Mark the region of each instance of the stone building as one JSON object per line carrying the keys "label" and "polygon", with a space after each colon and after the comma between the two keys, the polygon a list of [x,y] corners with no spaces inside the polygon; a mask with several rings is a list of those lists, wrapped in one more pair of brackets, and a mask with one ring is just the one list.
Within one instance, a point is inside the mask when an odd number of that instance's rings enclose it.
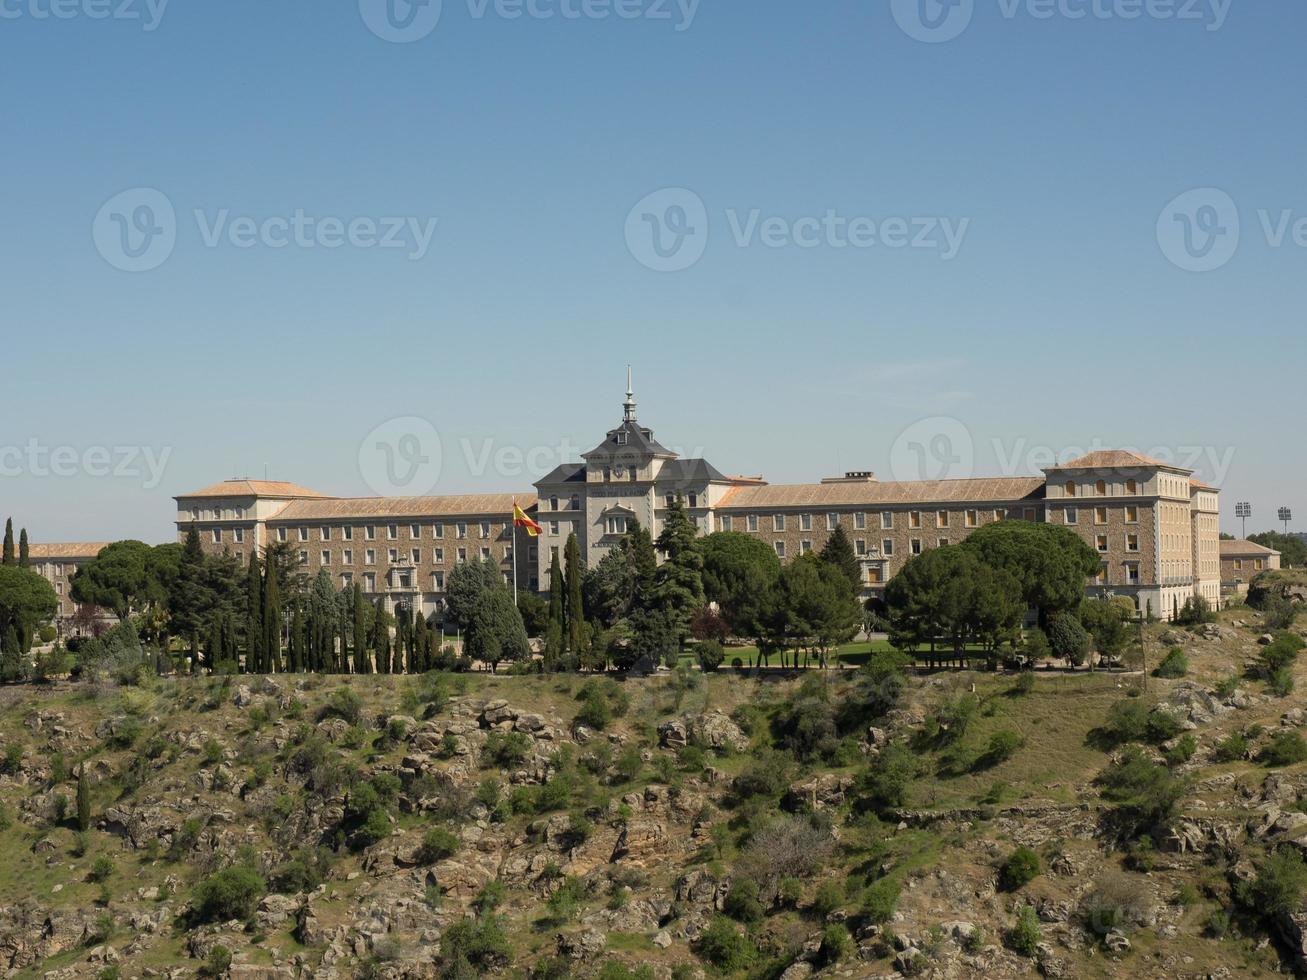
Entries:
{"label": "stone building", "polygon": [[[809,484],[772,486],[760,477],[726,476],[705,459],[683,459],[658,442],[652,430],[639,422],[629,378],[622,419],[595,448],[537,480],[534,493],[408,498],[334,498],[287,483],[234,479],[176,498],[179,539],[195,525],[207,550],[246,556],[275,542],[295,548],[309,575],[325,567],[337,587],[358,582],[370,596],[411,599],[429,614],[439,607],[449,572],[460,561],[477,557],[493,559],[511,582],[517,545],[517,587],[538,591],[546,581],[551,558],[574,532],[587,565],[594,565],[636,521],[658,536],[670,503],[680,498],[702,535],[726,529],[760,537],[785,561],[823,546],[836,526],[843,526],[863,564],[865,596],[876,596],[909,558],[930,548],[957,543],[985,524],[1010,519],[1056,523],[1077,532],[1101,557],[1100,572],[1087,584],[1087,592],[1127,594],[1160,617],[1173,618],[1191,595],[1220,602],[1219,491],[1196,481],[1191,471],[1124,451],[1098,451],[1033,476],[910,482],[880,482],[871,472],[855,472]],[[542,526],[541,537],[531,538],[511,526],[514,499]]]}
{"label": "stone building", "polygon": [[1247,540],[1220,540],[1219,547],[1222,595],[1226,597],[1245,594],[1252,580],[1263,571],[1281,568],[1281,553],[1277,551]]}
{"label": "stone building", "polygon": [[[56,615],[56,625],[65,632],[79,605],[71,598],[71,580],[78,568],[95,557],[107,546],[107,542],[91,543],[62,543],[30,544],[29,549],[30,567],[49,581],[55,590],[59,603]],[[113,616],[105,616],[109,621]]]}

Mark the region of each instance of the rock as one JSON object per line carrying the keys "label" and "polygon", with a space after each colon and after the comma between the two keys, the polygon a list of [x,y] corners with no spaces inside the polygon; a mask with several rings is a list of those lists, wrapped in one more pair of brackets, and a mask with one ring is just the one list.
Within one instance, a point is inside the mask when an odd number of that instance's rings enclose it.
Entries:
{"label": "rock", "polygon": [[692,732],[697,740],[713,750],[729,749],[739,753],[749,748],[749,740],[740,728],[724,713],[714,711],[695,719],[692,724]]}
{"label": "rock", "polygon": [[253,691],[248,686],[242,685],[237,688],[233,697],[232,702],[236,707],[241,708],[247,707],[253,703],[255,698]]}
{"label": "rock", "polygon": [[805,961],[799,961],[788,967],[780,976],[780,980],[804,980],[814,972],[814,968],[812,964]]}
{"label": "rock", "polygon": [[920,972],[918,958],[924,955],[912,945],[897,953],[895,960],[895,966],[898,971],[905,976],[912,976]]}
{"label": "rock", "polygon": [[515,731],[533,734],[543,731],[546,726],[545,720],[542,716],[535,714],[521,714],[516,717],[513,727]]}
{"label": "rock", "polygon": [[674,943],[670,934],[667,930],[661,930],[652,937],[652,943],[662,949],[667,949]]}
{"label": "rock", "polygon": [[796,783],[791,787],[782,801],[782,806],[789,810],[798,810],[809,807],[819,809],[838,807],[844,802],[846,794],[854,784],[854,778],[830,773],[823,773]]}
{"label": "rock", "polygon": [[970,940],[976,933],[976,927],[973,922],[958,920],[941,923],[941,929],[960,943],[964,943]]}
{"label": "rock", "polygon": [[557,939],[557,944],[559,955],[568,958],[580,960],[589,960],[602,954],[607,944],[607,937],[595,930],[587,930],[577,935],[568,935],[560,934]]}
{"label": "rock", "polygon": [[1270,646],[1274,641],[1274,636],[1270,634],[1264,634],[1258,638],[1258,644],[1264,646]]}
{"label": "rock", "polygon": [[684,723],[679,720],[673,719],[661,724],[658,729],[660,745],[665,748],[677,749],[685,747],[688,743],[688,732]]}
{"label": "rock", "polygon": [[637,865],[641,865],[650,860],[666,857],[668,849],[668,836],[665,826],[661,823],[653,820],[641,818],[633,818],[621,828],[611,858],[614,862],[624,860]]}
{"label": "rock", "polygon": [[1113,930],[1107,933],[1103,941],[1106,948],[1110,951],[1116,953],[1123,953],[1127,952],[1132,948],[1129,939],[1120,931]]}

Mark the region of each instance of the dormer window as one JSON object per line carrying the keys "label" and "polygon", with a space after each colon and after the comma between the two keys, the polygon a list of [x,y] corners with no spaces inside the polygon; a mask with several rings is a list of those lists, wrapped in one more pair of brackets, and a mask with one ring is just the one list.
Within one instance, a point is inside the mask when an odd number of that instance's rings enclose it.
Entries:
{"label": "dormer window", "polygon": [[573,494],[570,499],[570,509],[575,511],[580,509],[580,500],[579,495]]}
{"label": "dormer window", "polygon": [[628,433],[624,432],[617,432],[615,438],[616,445],[627,445],[628,441]]}

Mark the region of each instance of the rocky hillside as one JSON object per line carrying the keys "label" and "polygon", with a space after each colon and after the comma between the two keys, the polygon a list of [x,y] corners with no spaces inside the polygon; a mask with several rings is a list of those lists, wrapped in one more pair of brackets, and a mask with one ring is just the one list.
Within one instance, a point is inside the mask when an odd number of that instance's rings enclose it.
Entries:
{"label": "rocky hillside", "polygon": [[866,669],[764,677],[686,672],[645,679],[439,675],[420,677],[142,678],[131,684],[72,682],[0,690],[0,975],[30,977],[512,977],[883,976],[1260,977],[1293,970],[1303,957],[1307,760],[1298,697],[1268,682],[1257,615],[1245,610],[1196,632],[1152,630],[1149,667],[1174,646],[1168,679],[1132,674],[905,674],[885,655]]}

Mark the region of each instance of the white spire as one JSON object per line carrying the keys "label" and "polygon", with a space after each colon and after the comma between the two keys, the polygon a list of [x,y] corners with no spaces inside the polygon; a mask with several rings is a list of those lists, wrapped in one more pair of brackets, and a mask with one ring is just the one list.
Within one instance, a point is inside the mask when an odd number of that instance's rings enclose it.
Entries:
{"label": "white spire", "polygon": [[629,364],[627,371],[628,377],[626,400],[624,403],[624,420],[632,422],[636,421],[635,408],[636,410],[636,404],[634,399],[632,377],[632,370]]}

